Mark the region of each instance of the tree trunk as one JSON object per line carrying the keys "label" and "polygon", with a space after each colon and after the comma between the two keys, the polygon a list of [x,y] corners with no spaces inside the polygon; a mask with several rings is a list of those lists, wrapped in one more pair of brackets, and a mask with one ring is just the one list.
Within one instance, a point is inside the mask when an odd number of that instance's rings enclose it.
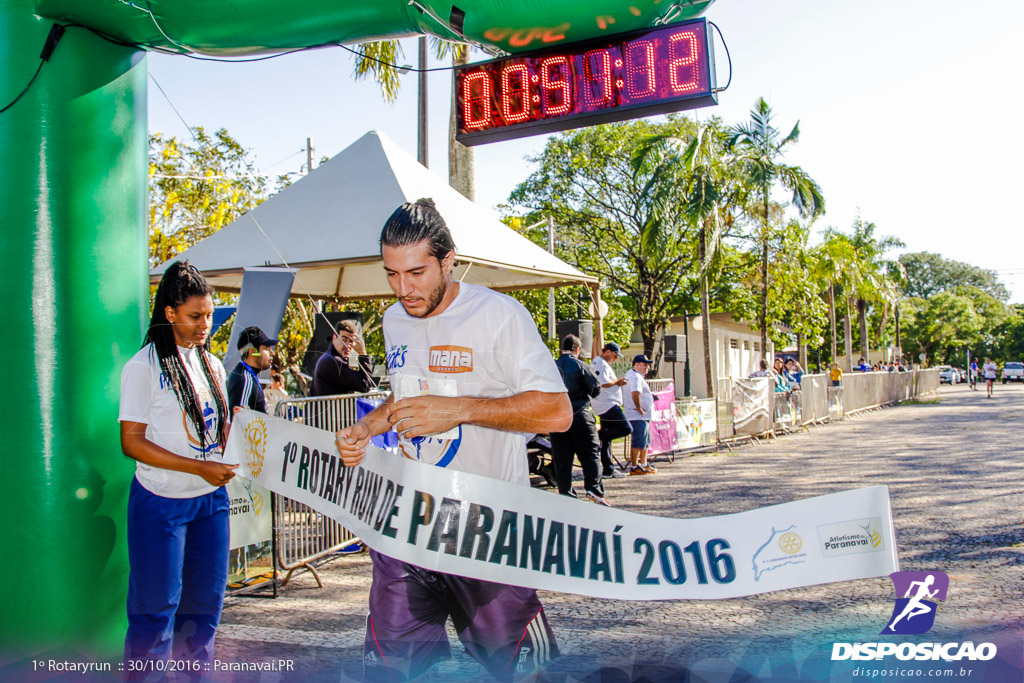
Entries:
{"label": "tree trunk", "polygon": [[883,303],[880,317],[880,321],[876,344],[877,348],[882,348],[886,346],[887,335],[886,332],[886,327],[889,315],[889,307],[887,303]]}
{"label": "tree trunk", "polygon": [[837,357],[837,337],[836,314],[835,308],[834,285],[830,283],[828,292],[829,296],[828,304],[829,306],[829,314],[831,338],[830,341],[830,361],[834,363]]}
{"label": "tree trunk", "polygon": [[800,365],[806,373],[808,364],[807,357],[807,348],[803,334],[797,334],[798,354],[798,361]]}
{"label": "tree trunk", "polygon": [[845,307],[843,323],[844,327],[844,349],[846,361],[844,371],[847,372],[852,372],[853,361],[852,360],[853,347],[852,342],[852,335],[850,309],[850,302],[848,298]]}
{"label": "tree trunk", "polygon": [[[709,297],[707,273],[705,269],[701,279],[700,302],[702,326],[702,336],[704,352],[704,361],[707,397],[715,398],[715,383],[712,371],[712,365],[710,341],[709,306]],[[698,245],[699,259],[703,271],[706,258],[706,238],[707,234],[706,225],[700,231]],[[685,331],[689,335],[689,328]]]}
{"label": "tree trunk", "polygon": [[857,305],[860,334],[861,354],[870,366],[871,363],[867,319],[867,313],[868,301],[861,299],[857,299]]}
{"label": "tree trunk", "polygon": [[[454,86],[454,71],[449,131],[449,185],[471,201],[475,201],[474,160],[474,153],[472,148],[463,145],[455,140],[457,125],[456,114],[457,110],[456,99],[457,90]],[[453,54],[453,66],[459,66],[467,64],[470,56],[468,46],[463,49],[456,49]]]}
{"label": "tree trunk", "polygon": [[762,245],[761,264],[761,296],[760,319],[761,347],[763,351],[767,351],[767,309],[768,287],[768,261],[769,239],[769,189],[766,184],[762,188],[763,212],[763,228],[761,238]]}

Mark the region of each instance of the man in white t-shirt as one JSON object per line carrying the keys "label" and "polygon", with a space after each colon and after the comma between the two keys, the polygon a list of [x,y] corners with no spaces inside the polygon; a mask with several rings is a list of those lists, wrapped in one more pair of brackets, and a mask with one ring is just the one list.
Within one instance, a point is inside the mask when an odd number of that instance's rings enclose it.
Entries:
{"label": "man in white t-shirt", "polygon": [[623,412],[622,388],[626,383],[625,378],[618,378],[611,364],[621,356],[621,347],[612,341],[603,346],[602,353],[591,362],[591,368],[601,384],[601,392],[598,397],[592,400],[592,409],[600,420],[600,428],[598,432],[600,443],[600,456],[603,469],[602,476],[607,478],[617,476],[611,457],[611,441],[631,434],[631,427]]}
{"label": "man in white t-shirt", "polygon": [[[454,281],[455,245],[443,219],[430,199],[399,206],[385,224],[380,240],[385,272],[398,301],[387,310],[383,319],[387,363],[393,394],[376,410],[337,434],[336,443],[344,463],[353,467],[363,460],[371,437],[395,428],[403,456],[425,463],[529,485],[524,433],[564,432],[572,422],[572,410],[561,377],[527,310],[514,299],[485,288]],[[466,650],[497,678],[522,677],[559,653],[536,591],[430,571],[372,551],[373,573],[364,650],[364,678],[373,681],[410,680],[450,654],[445,624],[450,616]]]}
{"label": "man in white t-shirt", "polygon": [[628,400],[624,401],[624,413],[630,423],[632,432],[631,447],[631,460],[630,475],[654,474],[657,470],[647,463],[647,453],[650,443],[650,434],[649,423],[652,416],[654,403],[653,394],[645,378],[652,361],[641,353],[633,358],[632,367],[626,374],[626,387],[625,392]]}

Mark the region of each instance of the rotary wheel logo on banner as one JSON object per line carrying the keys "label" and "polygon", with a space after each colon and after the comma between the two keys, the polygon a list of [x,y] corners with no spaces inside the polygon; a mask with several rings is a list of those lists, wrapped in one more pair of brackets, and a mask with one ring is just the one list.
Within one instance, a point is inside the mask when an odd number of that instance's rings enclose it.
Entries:
{"label": "rotary wheel logo on banner", "polygon": [[255,417],[245,426],[244,435],[244,451],[246,459],[246,464],[254,477],[259,477],[263,467],[267,441],[267,430],[265,421],[261,418]]}

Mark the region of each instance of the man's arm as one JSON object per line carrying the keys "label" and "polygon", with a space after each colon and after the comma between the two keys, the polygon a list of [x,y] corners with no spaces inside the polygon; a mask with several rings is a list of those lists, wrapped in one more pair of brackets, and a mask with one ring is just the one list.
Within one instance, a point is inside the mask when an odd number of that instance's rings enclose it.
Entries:
{"label": "man's arm", "polygon": [[460,424],[469,424],[500,430],[539,433],[563,432],[572,425],[572,410],[567,393],[552,393],[537,391],[527,391],[509,397],[499,398],[422,396],[409,398],[395,402],[389,413],[389,421],[406,439],[443,432]]}

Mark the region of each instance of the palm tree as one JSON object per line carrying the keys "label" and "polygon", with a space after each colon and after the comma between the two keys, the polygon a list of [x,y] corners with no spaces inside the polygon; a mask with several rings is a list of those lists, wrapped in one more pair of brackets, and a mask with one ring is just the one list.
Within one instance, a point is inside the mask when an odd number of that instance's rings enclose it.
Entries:
{"label": "palm tree", "polygon": [[799,140],[799,121],[784,139],[772,123],[773,111],[764,98],[760,98],[750,113],[751,121],[731,127],[728,146],[735,155],[749,184],[759,197],[761,226],[760,242],[761,250],[761,304],[759,318],[762,349],[767,349],[767,318],[769,227],[769,208],[771,191],[777,183],[792,192],[792,202],[802,218],[815,217],[824,213],[824,198],[818,185],[802,168],[781,163],[786,148]]}
{"label": "palm tree", "polygon": [[862,266],[862,275],[857,292],[856,304],[861,340],[861,355],[869,359],[869,343],[867,313],[872,302],[885,303],[894,299],[895,286],[889,282],[889,273],[893,272],[894,267],[892,261],[885,259],[886,252],[906,246],[898,237],[876,235],[877,226],[873,223],[862,220],[858,214],[853,223],[853,232],[848,239],[856,250]]}
{"label": "palm tree", "polygon": [[[391,104],[397,99],[401,84],[399,79],[400,71],[394,67],[402,53],[401,45],[397,39],[364,43],[359,46],[361,55],[356,57],[355,74],[356,79],[371,78],[380,84],[383,99]],[[449,185],[472,201],[475,197],[473,149],[456,141],[455,136],[457,132],[455,90],[453,85],[449,124]],[[435,57],[442,60],[451,57],[453,67],[469,63],[470,45],[431,38]]]}
{"label": "palm tree", "polygon": [[[819,281],[825,284],[829,314],[830,346],[830,357],[834,363],[837,357],[836,303],[837,286],[841,295],[844,283],[849,283],[850,277],[857,269],[857,256],[854,247],[845,236],[833,230],[828,230],[825,241],[815,249],[814,274]],[[846,356],[851,355],[848,350]]]}
{"label": "palm tree", "polygon": [[[697,225],[698,273],[700,308],[707,396],[713,398],[715,391],[711,360],[709,287],[712,274],[720,265],[722,256],[722,214],[736,185],[729,183],[730,158],[725,151],[725,135],[718,122],[713,120],[702,124],[698,122],[692,131],[654,135],[641,141],[633,155],[634,169],[638,172],[653,160],[656,164],[643,191],[650,197],[657,215],[667,215],[667,204],[678,200],[680,190],[684,198],[687,216]],[[658,222],[654,223],[659,228],[664,227]]]}

